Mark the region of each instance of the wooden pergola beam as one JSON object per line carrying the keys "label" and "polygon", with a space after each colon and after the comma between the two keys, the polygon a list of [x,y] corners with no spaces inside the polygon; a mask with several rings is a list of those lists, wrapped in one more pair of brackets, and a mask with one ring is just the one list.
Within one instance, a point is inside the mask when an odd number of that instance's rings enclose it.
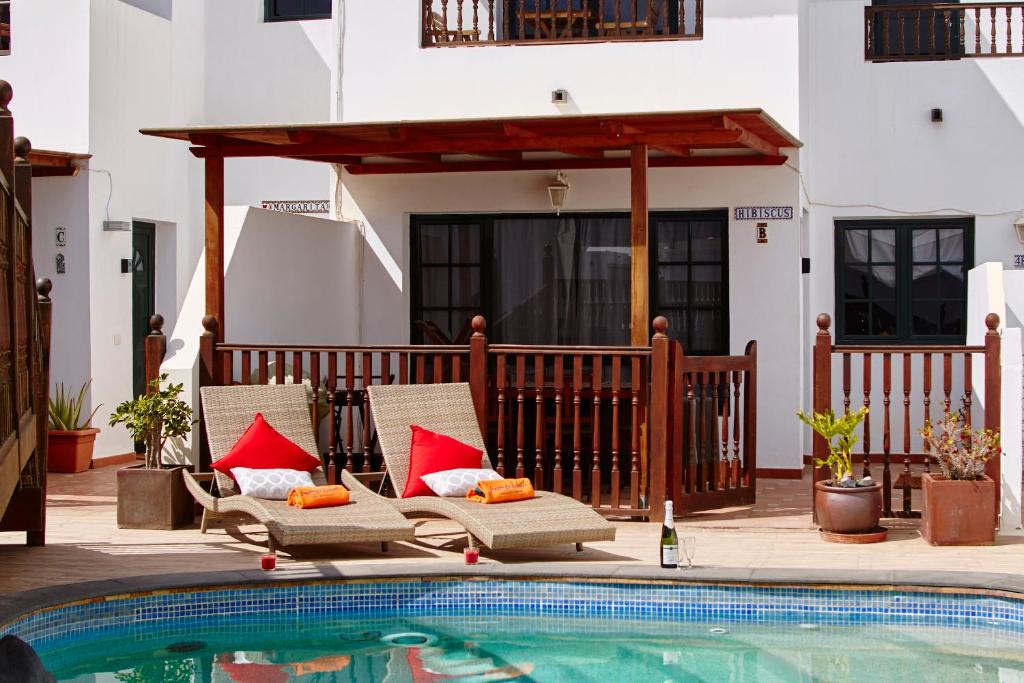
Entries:
{"label": "wooden pergola beam", "polygon": [[746,147],[768,156],[775,156],[779,155],[779,150],[778,146],[771,144],[762,138],[728,117],[723,117],[723,122],[726,129],[739,135],[737,142]]}
{"label": "wooden pergola beam", "polygon": [[485,155],[497,151],[549,151],[570,148],[626,149],[640,143],[650,146],[675,145],[709,148],[735,146],[743,139],[745,133],[737,131],[717,130],[713,131],[687,131],[638,135],[624,135],[620,137],[598,134],[543,136],[524,138],[497,137],[484,139],[453,139],[441,141],[412,141],[405,143],[382,143],[354,139],[343,143],[253,144],[242,144],[211,148],[191,147],[192,154],[201,158],[211,155],[229,157],[281,157],[304,158],[337,155],[370,156],[416,153],[467,154]]}
{"label": "wooden pergola beam", "polygon": [[[448,162],[431,164],[421,163],[397,164],[352,164],[345,167],[351,175],[384,175],[430,173],[495,172],[554,170],[615,169],[630,168],[630,159],[626,157],[605,157],[595,158],[526,159],[520,162],[484,161]],[[716,156],[652,157],[647,164],[651,168],[677,168],[743,166],[779,166],[786,162],[787,156],[768,157],[759,155],[720,155]]]}

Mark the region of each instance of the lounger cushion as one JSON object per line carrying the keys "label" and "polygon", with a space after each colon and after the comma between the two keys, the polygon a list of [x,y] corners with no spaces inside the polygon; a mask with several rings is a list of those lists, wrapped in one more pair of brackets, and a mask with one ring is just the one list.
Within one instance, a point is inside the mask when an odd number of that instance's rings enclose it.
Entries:
{"label": "lounger cushion", "polygon": [[258,412],[252,423],[234,445],[227,455],[212,463],[212,468],[235,479],[230,470],[240,467],[255,469],[287,469],[311,472],[321,466],[321,462],[309,454],[306,450],[282,435],[269,424]]}
{"label": "lounger cushion", "polygon": [[270,500],[287,500],[292,489],[302,487],[314,487],[310,472],[290,469],[256,469],[241,467],[236,467],[231,470],[242,494]]}
{"label": "lounger cushion", "polygon": [[482,481],[488,481],[502,479],[502,475],[491,469],[467,468],[459,468],[425,475],[421,477],[434,493],[439,496],[464,497]]}
{"label": "lounger cushion", "polygon": [[402,497],[407,498],[418,496],[432,496],[436,495],[422,478],[423,476],[452,469],[481,468],[483,459],[483,451],[445,435],[425,429],[416,425],[411,425],[412,437],[411,437],[409,474]]}

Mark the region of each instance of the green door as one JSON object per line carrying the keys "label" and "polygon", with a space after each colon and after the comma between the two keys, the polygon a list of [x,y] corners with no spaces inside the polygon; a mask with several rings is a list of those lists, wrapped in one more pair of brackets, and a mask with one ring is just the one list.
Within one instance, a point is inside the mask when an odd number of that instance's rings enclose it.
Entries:
{"label": "green door", "polygon": [[133,221],[132,288],[133,370],[133,390],[136,397],[145,392],[145,338],[149,332],[149,320],[155,311],[155,281],[154,277],[155,255],[155,224],[145,222]]}

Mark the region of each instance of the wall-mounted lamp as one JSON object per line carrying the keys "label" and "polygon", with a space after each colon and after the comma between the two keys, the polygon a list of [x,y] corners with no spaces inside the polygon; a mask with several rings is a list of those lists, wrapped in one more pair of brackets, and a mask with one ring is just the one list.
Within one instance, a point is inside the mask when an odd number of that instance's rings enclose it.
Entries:
{"label": "wall-mounted lamp", "polygon": [[569,183],[563,172],[558,170],[553,181],[547,188],[551,205],[555,210],[558,215],[564,207],[570,187]]}
{"label": "wall-mounted lamp", "polygon": [[1024,211],[1022,211],[1015,221],[1014,224],[1015,231],[1018,239],[1024,245]]}

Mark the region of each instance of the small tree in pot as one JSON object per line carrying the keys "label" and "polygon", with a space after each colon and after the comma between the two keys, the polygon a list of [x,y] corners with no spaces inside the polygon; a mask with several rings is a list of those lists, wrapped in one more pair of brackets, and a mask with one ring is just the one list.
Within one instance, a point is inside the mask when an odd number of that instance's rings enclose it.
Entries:
{"label": "small tree in pot", "polygon": [[193,409],[177,397],[183,392],[183,384],[169,384],[162,390],[161,385],[169,378],[165,373],[150,383],[148,392],[132,400],[121,403],[110,417],[110,426],[123,424],[136,441],[145,443],[145,464],[122,469],[118,473],[118,527],[125,528],[170,529],[191,523],[194,519],[194,503],[184,484],[181,465],[164,470],[161,456],[168,439],[185,437],[190,433],[193,422]]}
{"label": "small tree in pot", "polygon": [[940,473],[923,473],[922,480],[924,503],[922,514],[922,535],[931,545],[986,545],[994,542],[997,519],[996,500],[996,482],[986,475],[986,464],[1001,453],[999,434],[990,430],[973,431],[962,412],[946,414],[937,431],[929,420],[920,432],[926,447],[939,466]]}
{"label": "small tree in pot", "polygon": [[832,410],[810,416],[798,410],[797,417],[827,441],[830,456],[815,461],[816,466],[830,468],[831,479],[815,483],[815,510],[822,530],[830,534],[865,534],[877,531],[882,507],[881,485],[866,477],[859,480],[854,477],[852,451],[858,439],[854,432],[868,414],[868,408],[864,407],[856,411],[846,413],[838,418]]}

